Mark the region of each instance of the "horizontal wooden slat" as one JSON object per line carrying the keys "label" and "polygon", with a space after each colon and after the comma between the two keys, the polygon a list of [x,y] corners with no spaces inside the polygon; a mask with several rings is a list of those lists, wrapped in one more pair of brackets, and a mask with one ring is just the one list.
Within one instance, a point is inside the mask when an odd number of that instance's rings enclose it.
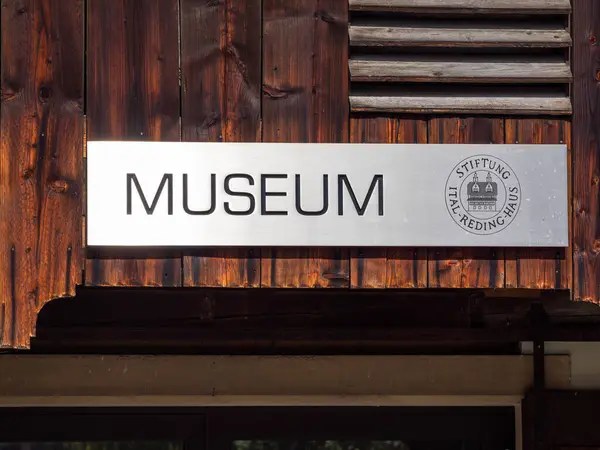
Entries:
{"label": "horizontal wooden slat", "polygon": [[568,14],[571,10],[570,0],[349,0],[350,11],[368,11],[436,13],[441,12],[476,14]]}
{"label": "horizontal wooden slat", "polygon": [[355,82],[460,82],[483,83],[563,83],[570,82],[572,77],[569,65],[564,60],[532,58],[527,59],[459,58],[454,59],[442,58],[426,58],[409,55],[396,56],[378,55],[376,56],[362,56],[351,59],[349,63],[350,68],[351,80]]}
{"label": "horizontal wooden slat", "polygon": [[508,27],[500,25],[485,25],[477,26],[471,25],[467,28],[462,28],[450,25],[425,23],[411,24],[398,24],[391,26],[384,26],[374,24],[363,24],[351,25],[349,29],[350,44],[354,46],[367,47],[390,47],[401,46],[424,47],[477,47],[500,48],[551,48],[570,47],[571,39],[569,32],[565,29],[547,27],[517,26]]}
{"label": "horizontal wooden slat", "polygon": [[565,115],[572,113],[572,106],[569,97],[506,97],[484,96],[462,96],[453,94],[446,96],[389,96],[367,95],[351,95],[350,100],[351,110],[355,112],[417,113],[457,113],[500,114],[525,114],[529,115],[536,114]]}

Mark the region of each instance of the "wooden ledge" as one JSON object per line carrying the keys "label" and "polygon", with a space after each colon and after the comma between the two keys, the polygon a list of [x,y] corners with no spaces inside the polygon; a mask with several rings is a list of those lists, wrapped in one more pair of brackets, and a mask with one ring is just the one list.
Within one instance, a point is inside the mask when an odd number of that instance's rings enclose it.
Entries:
{"label": "wooden ledge", "polygon": [[[166,402],[206,404],[282,404],[290,401],[326,404],[332,402],[363,402],[379,404],[407,401],[412,398],[419,403],[432,396],[479,396],[483,398],[521,396],[533,385],[533,362],[531,356],[300,356],[293,357],[271,356],[115,356],[100,355],[70,356],[2,355],[0,359],[0,405],[109,403],[120,397],[127,402],[140,398],[155,402],[164,397]],[[569,388],[570,360],[569,356],[548,356],[545,361],[548,388],[563,389]]]}
{"label": "wooden ledge", "polygon": [[445,114],[449,113],[456,114],[474,113],[481,114],[512,114],[517,113],[525,115],[567,115],[572,114],[573,109],[570,99],[564,96],[526,97],[512,97],[488,95],[477,96],[445,95],[447,96],[419,95],[406,95],[391,96],[381,95],[350,95],[350,105],[353,112],[413,113],[420,114]]}
{"label": "wooden ledge", "polygon": [[411,13],[449,13],[474,14],[569,14],[571,10],[570,0],[497,0],[491,1],[485,0],[368,0],[349,0],[349,11],[377,11]]}
{"label": "wooden ledge", "polygon": [[432,22],[399,23],[386,26],[377,22],[350,24],[349,31],[350,46],[359,47],[465,47],[488,48],[562,48],[569,47],[572,42],[570,34],[567,29],[548,26],[544,28],[539,26],[511,24],[513,26],[478,23],[460,28],[451,23],[443,24]]}
{"label": "wooden ledge", "polygon": [[459,83],[465,82],[472,83],[566,83],[572,81],[572,74],[569,64],[562,60],[554,58],[491,58],[471,57],[467,58],[429,57],[421,56],[417,58],[411,55],[358,55],[349,60],[350,77],[353,82],[378,82],[383,83],[402,82]]}

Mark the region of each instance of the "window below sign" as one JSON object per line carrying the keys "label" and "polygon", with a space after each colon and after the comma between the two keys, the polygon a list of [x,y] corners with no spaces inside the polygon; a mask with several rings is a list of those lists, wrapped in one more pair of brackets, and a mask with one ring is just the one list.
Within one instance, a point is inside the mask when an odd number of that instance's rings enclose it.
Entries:
{"label": "window below sign", "polygon": [[0,450],[443,450],[516,450],[515,411],[513,406],[495,407],[324,407],[228,407],[206,408],[125,408],[125,412],[119,408],[18,408],[0,408]]}
{"label": "window below sign", "polygon": [[234,441],[230,450],[439,450],[505,450],[501,443],[486,443],[474,441],[463,440],[455,440],[451,441],[445,440],[423,439],[421,440],[409,440],[405,441],[397,440],[364,440],[358,441],[336,440],[265,440],[243,441]]}
{"label": "window below sign", "polygon": [[0,443],[0,450],[183,450],[183,444],[178,442],[152,441],[105,441],[99,442],[95,441],[87,442],[75,442],[64,441],[60,442],[29,442],[7,443]]}

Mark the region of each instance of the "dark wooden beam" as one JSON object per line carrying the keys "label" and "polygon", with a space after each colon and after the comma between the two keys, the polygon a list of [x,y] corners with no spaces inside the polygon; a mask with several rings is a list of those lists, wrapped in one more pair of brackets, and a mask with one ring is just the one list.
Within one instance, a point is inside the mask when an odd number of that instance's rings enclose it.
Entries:
{"label": "dark wooden beam", "polygon": [[548,316],[544,331],[544,340],[600,340],[600,308],[582,310],[577,306],[590,305],[570,302],[566,290],[540,294],[526,290],[519,297],[519,291],[445,290],[367,290],[331,289],[302,290],[274,289],[97,289],[81,288],[76,297],[52,301],[40,314],[32,351],[54,353],[77,352],[102,352],[231,353],[314,353],[318,354],[437,353],[517,353],[519,342],[536,340],[530,320],[531,305],[539,304]]}

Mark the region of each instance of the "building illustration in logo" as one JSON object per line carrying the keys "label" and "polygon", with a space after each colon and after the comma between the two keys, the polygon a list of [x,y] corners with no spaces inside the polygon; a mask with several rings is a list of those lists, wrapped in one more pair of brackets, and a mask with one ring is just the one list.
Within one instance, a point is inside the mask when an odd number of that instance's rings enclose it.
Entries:
{"label": "building illustration in logo", "polygon": [[467,184],[467,197],[468,211],[479,212],[495,212],[497,207],[498,195],[498,187],[497,182],[493,181],[491,173],[487,172],[486,182],[479,181],[477,172],[473,176],[473,180]]}
{"label": "building illustration in logo", "polygon": [[459,162],[453,169],[446,182],[446,206],[449,213],[456,224],[467,232],[480,235],[491,235],[502,231],[512,223],[519,212],[521,203],[521,186],[517,176],[508,163],[496,157],[489,155],[474,155]]}

